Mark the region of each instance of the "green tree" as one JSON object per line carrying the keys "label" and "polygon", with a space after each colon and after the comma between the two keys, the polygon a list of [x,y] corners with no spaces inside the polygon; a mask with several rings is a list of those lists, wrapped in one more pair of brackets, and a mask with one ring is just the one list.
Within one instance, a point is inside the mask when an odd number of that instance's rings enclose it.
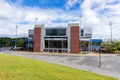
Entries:
{"label": "green tree", "polygon": [[112,43],[108,42],[103,42],[101,45],[101,47],[107,51],[115,52],[116,51],[120,51],[120,41],[113,41]]}
{"label": "green tree", "polygon": [[20,47],[24,47],[24,39],[20,38],[19,40],[18,38],[17,46]]}
{"label": "green tree", "polygon": [[115,47],[114,43],[107,42],[103,42],[101,45],[101,46],[105,53],[106,52],[110,52],[111,53],[115,51],[115,49],[114,45]]}
{"label": "green tree", "polygon": [[11,46],[11,38],[3,37],[1,38],[0,39],[0,47],[7,47]]}
{"label": "green tree", "polygon": [[114,44],[117,51],[120,51],[120,41],[116,41],[118,42],[114,42],[116,43]]}

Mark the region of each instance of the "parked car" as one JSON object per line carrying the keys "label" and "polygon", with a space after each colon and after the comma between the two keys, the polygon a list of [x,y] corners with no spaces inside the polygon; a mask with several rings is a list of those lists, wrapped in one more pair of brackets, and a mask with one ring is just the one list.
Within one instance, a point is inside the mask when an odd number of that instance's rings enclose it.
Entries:
{"label": "parked car", "polygon": [[21,47],[14,47],[9,50],[23,50],[23,48]]}
{"label": "parked car", "polygon": [[114,51],[111,49],[102,48],[101,47],[100,52],[107,53],[112,53]]}

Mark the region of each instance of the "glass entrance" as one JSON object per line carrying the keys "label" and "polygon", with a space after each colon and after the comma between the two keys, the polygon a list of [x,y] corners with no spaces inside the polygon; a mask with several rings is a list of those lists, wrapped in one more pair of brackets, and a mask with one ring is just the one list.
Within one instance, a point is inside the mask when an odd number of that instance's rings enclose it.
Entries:
{"label": "glass entrance", "polygon": [[67,40],[45,40],[45,51],[52,52],[67,52],[68,44],[67,45]]}

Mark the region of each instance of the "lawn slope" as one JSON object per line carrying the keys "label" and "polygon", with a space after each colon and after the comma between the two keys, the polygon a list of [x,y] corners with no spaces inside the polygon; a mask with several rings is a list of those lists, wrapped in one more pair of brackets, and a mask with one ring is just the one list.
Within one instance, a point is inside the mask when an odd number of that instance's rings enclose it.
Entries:
{"label": "lawn slope", "polygon": [[37,60],[21,57],[13,56],[2,54],[0,54],[0,80],[116,80],[116,79],[105,76],[100,75],[88,72],[81,70],[71,68],[63,66],[58,65],[45,62]]}

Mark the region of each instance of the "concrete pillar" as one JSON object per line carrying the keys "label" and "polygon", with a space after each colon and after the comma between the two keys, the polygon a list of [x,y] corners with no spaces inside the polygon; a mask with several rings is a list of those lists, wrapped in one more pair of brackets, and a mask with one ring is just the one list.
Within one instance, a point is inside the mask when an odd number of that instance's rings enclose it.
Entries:
{"label": "concrete pillar", "polygon": [[44,44],[45,46],[44,41],[45,32],[44,25],[41,25],[41,51],[44,51],[44,46],[45,48]]}
{"label": "concrete pillar", "polygon": [[67,30],[68,42],[68,52],[70,52],[70,45],[71,47],[70,42],[70,36],[71,38],[70,34],[71,35],[70,31],[71,29],[69,24],[68,23],[68,28],[65,30]]}

